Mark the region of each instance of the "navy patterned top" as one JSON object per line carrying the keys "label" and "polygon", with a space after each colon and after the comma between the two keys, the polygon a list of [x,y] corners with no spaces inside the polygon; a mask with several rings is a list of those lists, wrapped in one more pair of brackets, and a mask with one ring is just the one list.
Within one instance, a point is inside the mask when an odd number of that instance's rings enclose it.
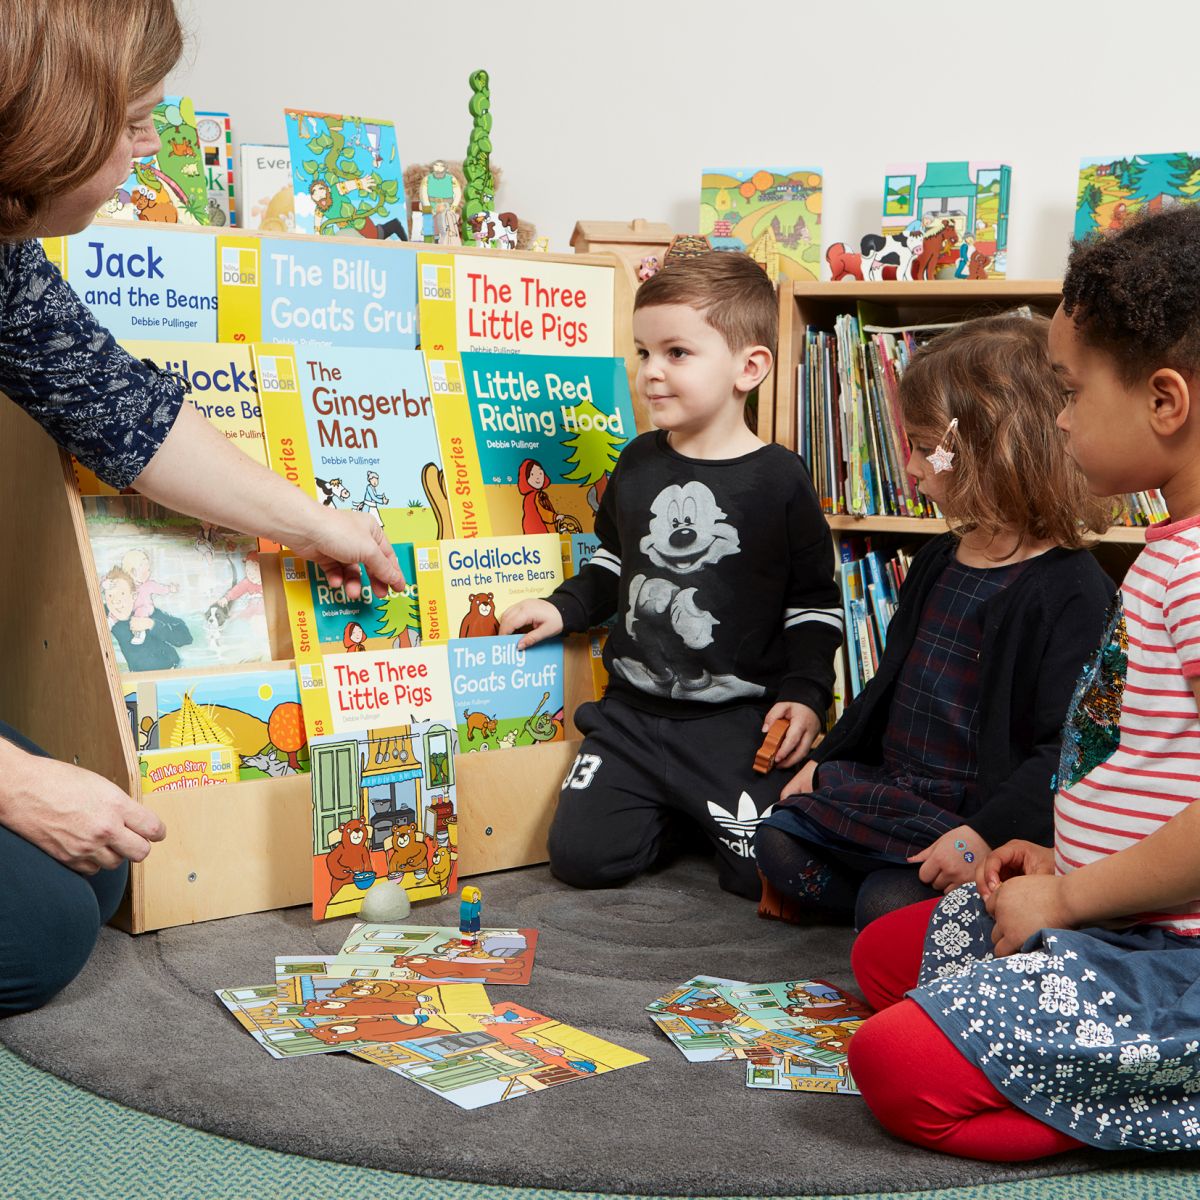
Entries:
{"label": "navy patterned top", "polygon": [[47,259],[39,242],[0,243],[0,390],[29,413],[61,445],[113,487],[126,487],[141,473],[167,436],[181,408],[184,392],[182,381],[136,360],[116,343]]}

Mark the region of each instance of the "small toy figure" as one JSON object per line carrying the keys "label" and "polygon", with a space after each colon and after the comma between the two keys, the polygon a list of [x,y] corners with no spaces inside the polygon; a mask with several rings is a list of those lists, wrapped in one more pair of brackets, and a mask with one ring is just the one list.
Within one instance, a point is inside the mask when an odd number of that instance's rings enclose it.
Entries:
{"label": "small toy figure", "polygon": [[780,718],[772,724],[754,758],[753,769],[757,774],[767,774],[774,767],[776,755],[780,744],[788,729],[789,723],[786,719]]}
{"label": "small toy figure", "polygon": [[462,945],[473,948],[478,944],[482,895],[478,887],[468,885],[463,888],[460,897],[460,932]]}
{"label": "small toy figure", "polygon": [[462,243],[459,229],[460,215],[463,199],[463,190],[458,180],[448,168],[444,160],[437,160],[432,165],[431,171],[422,178],[420,186],[420,201],[422,208],[432,212],[435,242],[444,245],[458,245]]}
{"label": "small toy figure", "polygon": [[651,278],[658,273],[660,266],[657,256],[652,255],[641,258],[637,274],[639,281],[645,281]]}

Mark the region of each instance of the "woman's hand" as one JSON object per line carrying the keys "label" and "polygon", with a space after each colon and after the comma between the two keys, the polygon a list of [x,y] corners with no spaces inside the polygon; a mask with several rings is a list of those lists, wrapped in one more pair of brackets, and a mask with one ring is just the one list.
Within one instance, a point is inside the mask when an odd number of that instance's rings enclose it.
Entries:
{"label": "woman's hand", "polygon": [[118,867],[122,861],[140,862],[148,856],[152,842],[162,841],[167,831],[158,816],[103,777],[73,765],[29,754],[7,741],[0,744],[0,823],[71,869],[86,875]]}
{"label": "woman's hand", "polygon": [[529,599],[521,601],[505,610],[500,619],[499,632],[503,636],[523,631],[525,635],[517,645],[522,650],[561,633],[563,629],[563,618],[556,606],[544,599]]}
{"label": "woman's hand", "polygon": [[314,562],[324,571],[332,588],[345,587],[347,597],[352,600],[360,598],[363,582],[360,564],[365,567],[376,596],[385,597],[389,590],[403,591],[407,583],[383,528],[373,516],[357,512],[327,508],[314,502],[315,518],[312,529],[291,539],[288,548],[298,556]]}
{"label": "woman's hand", "polygon": [[988,912],[992,913],[992,896],[1004,880],[1018,876],[1035,875],[1053,875],[1055,870],[1053,849],[1022,840],[1016,840],[1005,843],[981,861],[977,861],[976,882],[979,895],[984,902]]}
{"label": "woman's hand", "polygon": [[823,726],[823,719],[805,704],[797,702],[778,702],[768,712],[764,720],[762,731],[765,736],[776,720],[783,719],[788,722],[788,728],[776,752],[775,765],[782,768],[792,767],[805,757]]}
{"label": "woman's hand", "polygon": [[976,865],[991,852],[988,843],[968,825],[962,825],[945,833],[924,850],[908,859],[909,863],[920,863],[919,879],[936,890],[944,892],[976,879]]}
{"label": "woman's hand", "polygon": [[1073,928],[1074,922],[1065,900],[1062,876],[1050,874],[1031,874],[1006,878],[992,893],[988,906],[995,923],[992,935],[995,956],[1002,957],[1013,953],[1041,929],[1058,929]]}

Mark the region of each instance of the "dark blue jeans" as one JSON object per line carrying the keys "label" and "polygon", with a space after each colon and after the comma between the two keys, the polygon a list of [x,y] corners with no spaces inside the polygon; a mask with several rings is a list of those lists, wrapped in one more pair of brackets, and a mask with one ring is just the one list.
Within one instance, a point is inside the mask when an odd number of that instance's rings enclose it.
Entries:
{"label": "dark blue jeans", "polygon": [[[46,1003],[79,973],[93,950],[101,926],[112,917],[122,897],[128,876],[128,864],[87,877],[72,870],[8,829],[0,825],[0,1017],[31,1010]],[[45,756],[45,752],[18,732],[0,722],[0,735],[31,753]]]}

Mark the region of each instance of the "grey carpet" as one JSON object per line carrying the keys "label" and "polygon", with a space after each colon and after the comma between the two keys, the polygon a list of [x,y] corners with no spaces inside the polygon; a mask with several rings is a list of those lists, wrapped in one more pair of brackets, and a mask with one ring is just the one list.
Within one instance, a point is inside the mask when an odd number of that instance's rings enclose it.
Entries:
{"label": "grey carpet", "polygon": [[[821,977],[849,987],[849,929],[798,928],[758,919],[753,904],[719,892],[711,862],[688,858],[622,889],[579,893],[559,884],[541,867],[481,879],[485,925],[518,924],[542,931],[531,986],[505,989],[525,1005],[650,1056],[650,1062],[468,1113],[377,1067],[345,1055],[273,1061],[219,1005],[213,988],[270,982],[275,954],[334,953],[350,927],[346,919],[314,926],[305,908],[248,916],[131,938],[109,928],[84,974],[46,1009],[0,1022],[0,1040],[39,1067],[128,1106],[243,1141],[301,1155],[440,1178],[568,1190],[691,1196],[855,1193],[961,1186],[1117,1165],[1118,1156],[1078,1153],[1030,1167],[993,1167],[921,1151],[886,1136],[857,1097],[747,1091],[740,1063],[688,1064],[645,1017],[644,1003],[698,972],[752,980]],[[416,908],[413,922],[456,925],[456,900]]]}

